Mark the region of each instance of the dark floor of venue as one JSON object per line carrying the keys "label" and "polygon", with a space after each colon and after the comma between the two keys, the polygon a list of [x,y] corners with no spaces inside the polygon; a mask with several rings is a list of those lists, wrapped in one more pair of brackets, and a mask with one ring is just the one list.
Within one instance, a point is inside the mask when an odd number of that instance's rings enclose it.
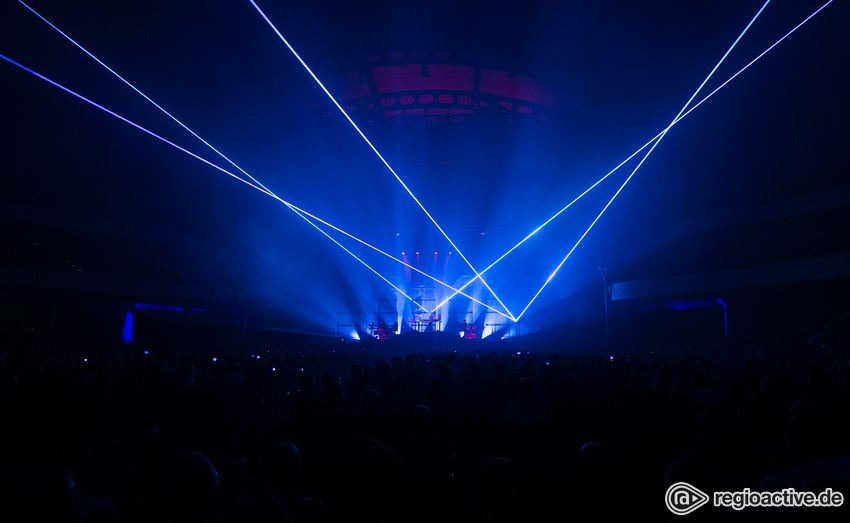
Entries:
{"label": "dark floor of venue", "polygon": [[[483,521],[574,521],[625,518],[637,512],[657,520],[670,516],[664,505],[664,489],[683,480],[706,492],[806,490],[847,492],[850,448],[847,420],[850,398],[847,336],[828,327],[798,341],[779,331],[772,337],[632,348],[615,352],[569,350],[541,341],[506,343],[465,342],[439,347],[426,342],[294,344],[249,352],[207,353],[201,345],[168,352],[131,344],[85,348],[29,338],[3,350],[2,379],[3,438],[1,459],[3,521],[58,521],[74,512],[77,521],[219,521]],[[810,519],[813,509],[783,510],[781,517]],[[816,516],[846,517],[845,510],[820,508]],[[723,516],[751,520],[749,512],[724,511]],[[709,508],[700,514],[711,521],[723,509]]]}

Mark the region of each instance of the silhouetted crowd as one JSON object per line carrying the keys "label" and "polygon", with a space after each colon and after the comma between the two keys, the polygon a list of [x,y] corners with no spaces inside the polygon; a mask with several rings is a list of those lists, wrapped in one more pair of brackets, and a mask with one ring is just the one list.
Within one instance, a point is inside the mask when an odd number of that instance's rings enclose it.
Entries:
{"label": "silhouetted crowd", "polygon": [[[404,342],[268,348],[209,355],[201,346],[168,351],[127,345],[92,350],[52,343],[24,344],[3,348],[0,399],[3,438],[0,450],[0,521],[139,522],[440,522],[673,520],[663,501],[668,485],[684,480],[705,492],[797,490],[819,492],[829,487],[850,496],[850,390],[847,345],[819,339],[792,341],[781,337],[771,340],[728,341],[636,349],[612,353],[513,343],[465,343],[452,347],[406,346]],[[696,520],[847,520],[847,508],[717,508],[706,506],[687,516]]]}

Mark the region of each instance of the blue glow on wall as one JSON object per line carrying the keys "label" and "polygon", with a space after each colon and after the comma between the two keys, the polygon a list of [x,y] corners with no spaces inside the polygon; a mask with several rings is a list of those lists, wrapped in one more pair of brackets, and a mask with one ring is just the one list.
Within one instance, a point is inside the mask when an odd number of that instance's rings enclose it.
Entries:
{"label": "blue glow on wall", "polygon": [[703,300],[697,300],[677,302],[668,302],[666,305],[666,309],[681,310],[698,308],[711,307],[713,304],[713,300],[709,299]]}
{"label": "blue glow on wall", "polygon": [[682,310],[689,309],[713,307],[715,303],[723,308],[724,318],[724,337],[728,337],[728,321],[727,308],[725,303],[722,299],[718,298],[715,300],[709,299],[678,302],[668,302],[665,308],[669,310]]}
{"label": "blue glow on wall", "polygon": [[183,312],[183,307],[179,306],[160,304],[137,303],[135,306],[138,309],[173,312]]}
{"label": "blue glow on wall", "polygon": [[728,321],[727,308],[725,303],[722,299],[718,298],[717,303],[723,307],[724,315],[724,336],[728,338]]}
{"label": "blue glow on wall", "polygon": [[125,316],[122,331],[121,339],[122,343],[133,343],[133,312],[128,310]]}

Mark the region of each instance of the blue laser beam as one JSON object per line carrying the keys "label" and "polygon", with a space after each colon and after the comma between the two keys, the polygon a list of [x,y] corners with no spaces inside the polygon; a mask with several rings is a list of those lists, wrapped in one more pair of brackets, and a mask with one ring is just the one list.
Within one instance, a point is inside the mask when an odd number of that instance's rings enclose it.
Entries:
{"label": "blue laser beam", "polygon": [[[491,269],[509,254],[519,247],[589,192],[610,176],[647,147],[651,145],[667,131],[689,115],[723,88],[783,41],[830,4],[834,0],[829,0],[818,9],[757,56],[693,106],[680,116],[670,125],[657,134],[627,158],[592,185],[586,190],[521,240],[481,272],[482,275]],[[458,289],[461,291],[477,279],[473,278]],[[453,294],[436,308],[443,305],[457,294]]]}
{"label": "blue laser beam", "polygon": [[271,193],[269,189],[208,142],[200,136],[178,119],[123,77],[63,31],[34,9],[21,0],[17,0],[22,5],[82,51],[115,76],[183,128],[233,166],[244,174],[258,185]]}
{"label": "blue laser beam", "polygon": [[771,0],[767,0],[725,53],[670,123],[664,130],[649,150],[607,203],[551,274],[519,315],[520,318],[524,314],[560,270],[563,265],[618,196],[666,135],[674,123],[678,120],[733,49],[763,11]]}
{"label": "blue laser beam", "polygon": [[[690,98],[672,121],[670,125],[664,130],[655,145],[657,145],[671,127],[679,118],[698,94],[731,52],[740,40],[767,6],[770,2],[770,0],[766,0],[766,1],[739,35],[730,47],[724,54],[715,66]],[[652,152],[650,151],[647,156]]]}
{"label": "blue laser beam", "polygon": [[[790,31],[788,33],[762,53],[734,75],[731,77],[719,87],[706,97],[704,98],[697,104],[689,110],[673,123],[676,123],[683,118],[689,114],[694,110],[700,105],[726,85],[732,80],[753,64],[765,54],[771,50],[777,45],[800,27],[805,23],[811,18],[816,15],[819,11],[823,9],[828,5],[830,4],[832,0],[830,0],[830,1],[826,3],[819,9],[802,22],[796,27]],[[631,156],[628,158],[630,159],[638,153],[655,140],[655,138],[649,142],[643,147],[637,151]],[[440,283],[451,289],[452,287],[449,286],[440,281],[435,279],[432,276],[431,278]],[[673,124],[672,124],[664,131],[655,137],[657,138],[660,137],[663,133],[667,131]],[[602,180],[599,181],[599,182],[586,191],[582,195],[582,196],[591,189],[594,188],[597,184],[601,182]],[[195,156],[199,159],[200,159],[206,163],[210,163],[205,161],[207,160],[202,159],[191,153],[188,154],[192,154],[190,155]],[[541,229],[543,227],[541,226],[532,233],[532,235]],[[255,187],[251,184],[240,179],[240,181],[242,181],[255,188],[258,188],[256,187]],[[557,214],[548,220],[544,225],[545,225],[554,218]],[[183,152],[189,152],[179,147],[177,147],[178,149],[183,150],[185,151]],[[223,170],[212,164],[209,165],[213,165],[211,166],[218,168],[219,170]],[[507,253],[500,258],[500,260],[507,254]],[[399,260],[395,260],[400,262],[398,263],[404,263]],[[228,173],[226,173],[232,176],[234,176],[232,174]],[[425,276],[429,276],[427,274],[423,273]],[[482,271],[482,275],[486,270],[485,268],[485,271]],[[531,235],[529,235],[526,239],[530,237]],[[606,178],[607,176],[606,174],[606,177],[603,177],[603,179]],[[567,206],[568,208],[572,203]],[[510,252],[514,249],[510,249],[512,250],[507,252]],[[390,258],[396,259],[394,258],[390,256]],[[520,246],[518,245],[513,248]],[[344,233],[344,231],[341,231],[340,229],[340,231]],[[131,123],[133,122],[129,122],[127,123]],[[262,191],[260,192],[264,192],[266,191]],[[629,159],[625,160],[628,161],[628,160]],[[249,175],[248,175],[249,177],[251,176]],[[237,179],[239,179],[238,176]],[[251,177],[252,179],[254,178],[252,177]],[[579,199],[581,197],[580,195]],[[578,199],[577,197],[576,201]],[[566,209],[565,207],[564,211]],[[314,226],[316,225],[314,224],[313,224]],[[413,268],[414,270],[416,269],[414,268]],[[619,165],[618,168],[620,167]],[[616,167],[615,170],[617,169]],[[480,303],[482,302],[477,302]],[[486,304],[481,304],[484,305]]]}
{"label": "blue laser beam", "polygon": [[117,118],[143,132],[166,143],[179,150],[255,189],[268,195],[273,196],[271,192],[240,177],[220,167],[192,152],[168,140],[97,103],[81,95],[58,83],[2,54],[0,54],[0,58],[24,70],[79,99]]}
{"label": "blue laser beam", "polygon": [[625,186],[630,180],[660,142],[660,137],[650,149],[632,172],[618,189],[613,196],[594,220],[546,280],[541,287],[522,311],[518,317],[521,318],[532,304],[542,292],[555,276],[560,269],[605,212],[617,197]]}
{"label": "blue laser beam", "polygon": [[[454,288],[434,277],[404,262],[356,237],[336,226],[284,200],[264,187],[252,183],[203,158],[198,155],[143,127],[97,103],[83,96],[21,64],[1,54],[1,58],[14,65],[55,86],[81,100],[115,117],[148,134],[222,172],[271,197],[279,201],[295,212],[308,216],[370,248],[392,259],[453,290]],[[463,293],[463,295],[506,317],[503,313],[484,303]],[[347,249],[343,249],[357,259],[366,264]],[[367,265],[372,271],[376,271]]]}
{"label": "blue laser beam", "polygon": [[[281,199],[255,178],[182,122],[153,100],[88,50],[38,12],[21,0],[18,2],[72,43],[78,48],[145,99],[221,157],[252,180],[268,194],[278,199],[293,211],[300,211],[299,216],[307,215],[342,233],[360,241],[359,239],[305,211]],[[366,246],[372,246],[363,242]]]}
{"label": "blue laser beam", "polygon": [[481,281],[513,320],[513,316],[507,307],[499,298],[470,262],[405,183],[372,143],[338,102],[317,76],[300,56],[254,0],[249,1],[275,33],[324,92],[371,149],[407,192],[441,233],[457,252]]}
{"label": "blue laser beam", "polygon": [[572,248],[523,310],[517,318],[521,318],[543,290],[554,277],[569,257],[574,251],[626,185],[672,126],[718,91],[798,29],[830,4],[834,0],[829,0],[773,44],[760,54],[687,112],[685,110],[692,100],[743,35],[749,28],[762,11],[766,5],[762,7],[753,19],[735,41],[727,52],[695,93],[673,121],[659,135],[653,146],[640,163],[624,182]]}
{"label": "blue laser beam", "polygon": [[[648,142],[600,179],[552,216],[498,258],[487,267],[481,271],[482,275],[487,272],[502,260],[536,234],[588,193],[596,187],[650,144],[656,140],[661,134],[661,132]],[[444,305],[461,291],[474,282],[477,277],[471,279],[437,306],[432,313]]]}

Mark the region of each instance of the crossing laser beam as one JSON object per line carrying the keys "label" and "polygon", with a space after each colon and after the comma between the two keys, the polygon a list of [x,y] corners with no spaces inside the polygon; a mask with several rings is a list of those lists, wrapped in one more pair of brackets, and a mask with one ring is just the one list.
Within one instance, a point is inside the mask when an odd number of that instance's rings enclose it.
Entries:
{"label": "crossing laser beam", "polygon": [[[635,152],[604,176],[597,181],[555,214],[544,222],[488,266],[480,272],[482,275],[488,271],[515,250],[545,227],[552,221],[601,183],[645,148],[659,137],[663,133],[660,133]],[[477,278],[476,276],[460,287],[458,291],[448,297],[436,307],[432,313],[444,305],[461,291],[474,282]]]}
{"label": "crossing laser beam", "polygon": [[461,251],[442,228],[396,172],[338,102],[317,76],[300,56],[254,0],[249,1],[275,33],[339,110],[376,155],[397,180],[456,251],[485,286],[504,309],[512,320],[512,315],[509,310]]}
{"label": "crossing laser beam", "polygon": [[240,177],[222,168],[192,152],[120,115],[56,82],[0,53],[0,58],[26,71],[77,98],[111,115],[145,133],[164,142],[181,151],[220,171],[253,188],[270,196],[274,196],[271,192]]}
{"label": "crossing laser beam", "polygon": [[[570,207],[647,147],[651,145],[670,129],[690,114],[759,60],[830,4],[834,1],[829,0],[819,8],[740,69],[710,93],[677,118],[673,123],[661,131],[577,197],[521,240],[480,273],[485,273],[528,240]],[[473,278],[458,289],[461,291],[477,279]],[[457,294],[453,294],[446,300],[437,307],[438,309]]]}
{"label": "crossing laser beam", "polygon": [[[660,135],[653,145],[635,169],[624,182],[572,248],[523,310],[517,318],[521,318],[546,286],[554,277],[566,261],[620,193],[672,126],[683,117],[688,106],[719,66],[767,5],[768,1],[762,7],[713,69],[705,80],[671,123]],[[712,95],[772,49],[823,9],[834,0],[829,0],[817,10],[763,52],[709,95]]]}
{"label": "crossing laser beam", "polygon": [[[326,225],[331,227],[338,231],[351,237],[359,241],[359,240],[338,228],[312,215],[301,209],[299,209],[291,204],[277,197],[274,193],[255,178],[220,151],[196,133],[181,121],[170,113],[127,80],[88,50],[46,18],[34,9],[21,0],[18,2],[43,21],[82,51],[115,76],[162,112],[204,144],[226,161],[249,178],[265,191],[267,194],[276,198],[286,205],[292,210],[298,213],[301,217],[306,219],[305,215],[322,222]],[[311,75],[314,73],[307,68]],[[308,222],[315,226],[308,218]],[[313,75],[313,76],[318,83],[318,79]],[[319,82],[323,89],[325,87]],[[421,274],[431,277],[424,273]],[[335,99],[333,103],[336,103]],[[371,247],[370,245],[366,244],[366,245]],[[347,252],[351,252],[346,249]],[[436,281],[440,281],[433,278]],[[358,132],[360,131],[358,127]],[[328,93],[329,97],[330,93]]]}
{"label": "crossing laser beam", "polygon": [[[336,226],[281,198],[269,190],[260,185],[256,185],[238,176],[194,153],[120,115],[101,105],[83,96],[4,55],[0,54],[1,58],[87,103],[105,112],[183,152],[224,173],[269,196],[279,201],[295,212],[309,217],[388,257],[412,269],[434,281],[443,285],[452,290],[456,290],[451,286],[428,274],[398,259],[378,248],[358,238]],[[503,316],[508,317],[500,311],[466,294],[462,295],[486,307]],[[364,262],[352,254],[359,261]],[[347,249],[343,249],[347,252],[352,253]]]}
{"label": "crossing laser beam", "polygon": [[[736,73],[722,84],[713,91],[707,96],[705,97],[699,102],[682,114],[681,111],[679,116],[667,127],[646,144],[628,158],[605,176],[598,181],[578,197],[557,213],[551,218],[549,219],[542,225],[536,229],[519,243],[503,255],[492,264],[486,269],[480,273],[475,273],[478,275],[465,285],[459,289],[461,291],[468,285],[485,273],[488,269],[492,268],[494,265],[500,261],[511,252],[521,245],[521,244],[535,234],[560,214],[563,212],[579,199],[584,196],[588,192],[594,188],[611,174],[615,171],[617,170],[628,161],[644,149],[651,144],[655,143],[655,145],[653,145],[653,150],[656,145],[657,145],[657,141],[660,141],[660,138],[664,136],[667,131],[674,125],[683,118],[687,116],[694,110],[724,87],[740,74],[752,65],[780,43],[807,22],[832,2],[832,0],[830,0],[827,2],[817,10],[801,22],[795,27],[776,42],[760,54],[754,59]],[[24,69],[56,86],[61,88],[66,91],[94,105],[126,122],[144,131],[149,134],[162,140],[180,150],[187,153],[194,157],[223,172],[224,172],[230,176],[236,178],[244,183],[245,183],[253,188],[257,189],[277,199],[286,204],[288,206],[292,205],[284,201],[279,198],[252,177],[247,173],[234,164],[222,154],[220,152],[219,154],[247,176],[253,180],[258,184],[256,185],[255,185],[219,167],[187,150],[169,141],[162,138],[139,126],[115,113],[93,103],[86,99],[81,97],[75,93],[48,79],[21,65],[11,60],[4,56],[0,55],[0,57],[1,57],[13,64],[23,68]],[[455,290],[457,295],[457,293],[458,289],[454,289],[450,286],[437,279],[430,276],[421,271],[419,271],[414,267],[407,266],[410,268],[414,270],[416,270],[422,274],[447,287],[450,289]],[[378,251],[386,255],[386,253],[384,253],[378,249],[377,249],[362,241],[346,233],[340,229],[333,227],[337,230],[342,233],[347,235],[352,238],[358,241],[359,241],[365,245]],[[299,213],[296,209],[298,209],[298,208],[294,206],[290,207],[290,208],[300,216],[309,222],[315,227],[317,228],[327,236],[327,232],[323,231],[317,226]],[[169,114],[166,111],[166,114],[174,119],[179,124],[188,130],[192,134],[203,141],[202,139],[182,124]],[[403,262],[389,255],[387,255],[387,256],[404,265],[408,265]],[[555,273],[554,273],[547,279],[546,284],[555,276]],[[543,289],[541,287],[541,290],[534,296],[536,297],[532,299],[532,303],[533,302]],[[597,218],[601,217],[601,214],[604,213],[608,206],[607,204],[606,206]],[[566,257],[558,267],[555,272],[561,267],[566,260]],[[531,304],[530,302],[529,305],[525,308],[520,316],[525,313],[528,308]],[[567,256],[568,258],[577,245],[577,244],[576,244]],[[589,229],[588,229],[579,241],[580,242],[589,231]],[[204,143],[208,145],[210,147],[217,152],[219,152],[206,142],[204,140]],[[500,314],[501,314],[501,312],[496,310],[491,307],[487,307],[491,309]],[[477,300],[474,300],[479,304],[487,306],[486,304],[484,304]],[[615,199],[618,194],[619,194],[620,190],[618,190],[614,197]],[[596,222],[596,219],[591,225],[591,229]],[[326,222],[322,221],[325,225],[332,226]],[[21,3],[26,7],[29,9],[29,6],[26,6],[23,2],[19,2]],[[515,321],[519,318],[514,319],[513,317],[509,318]],[[695,95],[690,99],[692,100],[695,98],[696,94],[695,92]],[[109,70],[115,74],[112,70],[107,67],[108,71]],[[148,100],[152,103],[154,102],[153,101],[149,99]],[[623,185],[629,181],[628,179],[624,183]],[[349,250],[348,253],[353,255]],[[106,66],[101,62],[101,66],[102,65]],[[125,81],[129,86],[130,84],[129,83]],[[630,174],[629,179],[632,178]],[[464,296],[468,297],[470,296],[468,296],[464,294]],[[119,76],[123,81],[124,79]],[[508,317],[503,314],[502,313],[503,316]],[[31,8],[30,10],[34,12]],[[634,170],[632,174],[633,176],[634,172]],[[62,33],[63,35],[64,37],[64,33]],[[75,45],[77,45],[75,41]],[[650,150],[651,154],[652,150]],[[649,153],[647,153],[648,157]],[[622,185],[620,189],[622,189]],[[360,260],[361,262],[362,264],[362,260]],[[467,263],[469,263],[468,261],[467,259]],[[37,16],[41,17],[40,15]],[[147,99],[146,95],[145,98]],[[686,106],[684,107],[687,107],[687,103]],[[761,8],[764,9],[764,7]],[[79,44],[78,47],[80,47]],[[99,59],[98,62],[100,62]],[[117,73],[116,76],[118,76]],[[155,102],[154,105],[156,105]],[[164,109],[163,112],[165,112]],[[643,158],[646,159],[646,157]],[[413,196],[412,193],[411,196]],[[357,258],[356,255],[355,258]],[[403,291],[402,294],[404,294]],[[613,197],[612,200],[613,202]],[[609,204],[611,203],[610,201]],[[427,210],[426,213],[427,215]],[[430,214],[429,217],[430,219]],[[483,282],[483,277],[482,280]],[[545,283],[544,286],[545,288]]]}
{"label": "crossing laser beam", "polygon": [[521,313],[519,317],[523,315],[555,276],[563,265],[618,196],[665,136],[672,126],[682,115],[690,104],[730,53],[766,7],[770,0],[767,0],[725,53],[696,90],[669,125],[664,130],[649,150],[607,203],[574,245],[569,251],[526,306]]}
{"label": "crossing laser beam", "polygon": [[528,309],[554,277],[567,260],[605,212],[617,197],[626,185],[660,142],[661,138],[659,138],[650,149],[636,167],[619,188],[586,230],[546,280],[541,287],[522,311],[518,317],[518,319],[522,317]]}
{"label": "crossing laser beam", "polygon": [[63,31],[34,9],[21,0],[17,1],[26,8],[82,51],[136,92],[163,113],[228,162],[234,167],[240,171],[262,188],[272,192],[255,178],[235,163],[229,158],[200,136],[178,119],[123,77]]}
{"label": "crossing laser beam", "polygon": [[[38,12],[21,0],[18,2],[60,34],[137,93],[183,128],[259,186],[269,195],[279,200],[302,217],[309,216],[338,231],[359,241],[357,238],[321,219],[281,199],[250,174],[174,116],[118,73]],[[366,246],[372,246],[363,242]],[[430,276],[422,272],[423,275]]]}

